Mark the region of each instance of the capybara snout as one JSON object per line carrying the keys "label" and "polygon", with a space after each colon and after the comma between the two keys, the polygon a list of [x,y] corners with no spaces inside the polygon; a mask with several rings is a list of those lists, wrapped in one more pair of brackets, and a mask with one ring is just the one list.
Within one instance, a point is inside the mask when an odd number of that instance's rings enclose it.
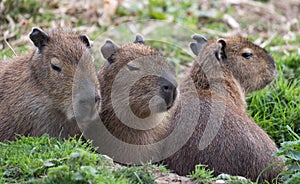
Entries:
{"label": "capybara snout", "polygon": [[169,109],[173,106],[175,100],[177,95],[177,86],[176,82],[175,84],[170,81],[169,80],[159,76],[158,83],[160,90],[159,89],[159,94],[164,100],[166,104],[166,108]]}

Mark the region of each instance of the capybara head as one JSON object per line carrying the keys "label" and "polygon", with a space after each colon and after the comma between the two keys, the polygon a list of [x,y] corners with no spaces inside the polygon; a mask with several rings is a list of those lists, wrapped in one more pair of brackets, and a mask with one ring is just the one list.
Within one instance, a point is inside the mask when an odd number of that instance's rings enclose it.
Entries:
{"label": "capybara head", "polygon": [[[98,82],[95,71],[93,62],[93,58],[90,52],[90,42],[86,35],[79,35],[70,31],[58,29],[47,33],[38,28],[33,28],[33,29],[29,36],[34,45],[38,48],[36,54],[32,57],[36,57],[33,61],[31,70],[37,83],[39,83],[47,94],[52,102],[52,105],[56,106],[58,110],[66,114],[67,118],[70,119],[74,118],[73,106],[72,101],[80,105],[83,101],[90,100],[79,90],[78,85],[85,84],[85,89],[87,87],[93,90],[91,97],[93,102],[98,101],[99,96],[96,90]],[[73,89],[75,85],[76,90]]]}
{"label": "capybara head", "polygon": [[[232,72],[234,76],[239,82],[246,93],[247,93],[264,88],[267,85],[275,78],[276,72],[276,68],[275,63],[273,58],[266,50],[242,37],[236,37],[232,38],[221,39],[226,42],[226,64],[228,69]],[[211,40],[207,41],[206,38],[201,35],[196,34],[192,37],[197,42],[191,43],[190,47],[195,55],[198,55],[203,46],[208,42],[215,42],[215,40]]]}
{"label": "capybara head", "polygon": [[[126,109],[126,105],[134,114],[140,118],[146,118],[152,113],[164,112],[173,106],[173,104],[177,95],[177,85],[174,74],[171,70],[164,57],[156,50],[144,44],[143,36],[138,35],[133,43],[126,44],[120,47],[108,39],[101,49],[102,54],[107,61],[107,63],[103,66],[98,75],[100,83],[100,85],[104,87],[100,89],[104,102],[106,100],[121,104],[125,101],[128,102],[123,104],[123,109]],[[105,109],[105,105],[101,107]]]}

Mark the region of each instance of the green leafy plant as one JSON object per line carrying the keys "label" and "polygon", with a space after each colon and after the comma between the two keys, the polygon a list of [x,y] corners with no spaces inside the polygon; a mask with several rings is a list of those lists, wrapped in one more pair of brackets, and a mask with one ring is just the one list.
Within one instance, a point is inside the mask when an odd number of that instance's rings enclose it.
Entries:
{"label": "green leafy plant", "polygon": [[194,179],[198,182],[200,182],[206,184],[210,183],[215,179],[213,175],[213,172],[215,171],[207,169],[207,166],[206,165],[202,165],[200,164],[195,166],[195,170],[190,173],[192,174],[188,175],[189,177]]}
{"label": "green leafy plant", "polygon": [[220,180],[226,181],[226,183],[231,184],[253,184],[251,181],[246,179],[246,178],[238,176],[232,176],[228,174],[221,174],[216,177],[213,176],[214,171],[206,168],[208,166],[199,164],[195,166],[195,170],[189,175],[188,176],[193,179],[200,183],[206,184],[210,184]]}
{"label": "green leafy plant", "polygon": [[254,183],[249,180],[243,177],[239,176],[233,176],[226,174],[221,174],[217,176],[217,179],[221,179],[226,181],[229,184],[252,184]]}
{"label": "green leafy plant", "polygon": [[158,171],[163,172],[167,171],[164,167],[147,164],[143,166],[127,167],[116,168],[117,166],[109,159],[95,152],[89,141],[84,142],[80,139],[74,137],[64,141],[49,137],[47,134],[39,138],[21,136],[15,141],[9,141],[4,143],[0,143],[0,183],[41,183],[45,184],[66,183],[84,184],[89,183],[154,183],[153,173]]}
{"label": "green leafy plant", "polygon": [[288,141],[281,143],[281,148],[277,151],[276,155],[278,156],[282,156],[286,158],[285,164],[288,168],[288,170],[282,172],[283,177],[284,181],[284,184],[295,184],[299,183],[300,179],[300,136],[293,131],[292,131],[290,127],[287,126],[287,128],[290,132],[294,139],[294,141]]}
{"label": "green leafy plant", "polygon": [[154,184],[155,182],[154,178],[150,172],[151,165],[145,165],[141,167],[132,166],[134,167],[124,168],[120,168],[113,172],[117,177],[125,176],[124,177],[128,178],[129,183],[138,184],[146,183],[149,184]]}

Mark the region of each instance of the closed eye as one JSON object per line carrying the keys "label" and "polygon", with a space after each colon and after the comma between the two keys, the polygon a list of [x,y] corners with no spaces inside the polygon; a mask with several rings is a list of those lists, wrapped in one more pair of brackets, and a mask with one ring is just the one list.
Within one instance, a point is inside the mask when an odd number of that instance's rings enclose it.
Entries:
{"label": "closed eye", "polygon": [[132,66],[127,64],[127,66],[130,71],[134,71],[139,70],[139,68]]}
{"label": "closed eye", "polygon": [[254,55],[252,53],[242,53],[242,57],[244,57],[245,59],[249,59]]}
{"label": "closed eye", "polygon": [[57,66],[55,66],[55,65],[51,63],[51,68],[56,71],[59,72],[61,72],[61,68]]}

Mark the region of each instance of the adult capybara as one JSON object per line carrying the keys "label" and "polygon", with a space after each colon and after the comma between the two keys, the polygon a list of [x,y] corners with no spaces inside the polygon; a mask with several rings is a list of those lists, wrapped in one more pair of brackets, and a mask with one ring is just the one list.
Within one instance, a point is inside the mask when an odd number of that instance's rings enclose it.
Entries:
{"label": "adult capybara", "polygon": [[[16,134],[36,136],[40,136],[45,133],[51,136],[60,136],[64,138],[76,135],[81,133],[77,125],[73,106],[82,104],[86,101],[99,101],[99,96],[95,90],[96,95],[92,95],[92,100],[81,94],[80,90],[74,90],[74,84],[78,85],[81,81],[79,80],[85,80],[84,84],[94,90],[98,83],[96,74],[94,69],[93,60],[90,50],[90,42],[86,35],[80,35],[68,30],[56,29],[47,33],[38,28],[33,28],[29,36],[36,48],[35,50],[23,56],[17,57],[6,63],[0,71],[0,140],[13,139]],[[77,77],[74,77],[76,73]]]}
{"label": "adult capybara", "polygon": [[[136,164],[149,161],[154,157],[159,154],[158,147],[151,149],[148,145],[158,142],[164,138],[168,125],[169,121],[166,115],[168,111],[176,101],[177,91],[177,85],[174,72],[170,68],[165,58],[155,49],[145,44],[142,36],[138,35],[133,43],[130,43],[119,46],[108,39],[101,49],[102,54],[107,61],[99,71],[98,77],[101,88],[101,94],[102,100],[101,104],[100,117],[107,130],[118,142],[102,145],[101,152],[115,158],[120,158],[118,161],[127,164],[132,163]],[[106,138],[101,138],[100,143],[114,141],[114,140]],[[135,146],[138,151],[133,151]],[[121,154],[126,156],[115,156]]]}
{"label": "adult capybara", "polygon": [[272,155],[277,149],[276,145],[268,135],[250,118],[246,112],[246,108],[245,93],[263,88],[273,80],[276,72],[275,64],[273,59],[265,50],[243,38],[215,39],[207,41],[198,36],[194,37],[198,42],[191,44],[191,48],[198,56],[194,62],[190,72],[186,79],[182,83],[181,87],[187,89],[188,77],[192,80],[197,92],[193,93],[187,91],[181,92],[181,97],[174,111],[171,115],[171,124],[170,133],[176,126],[184,130],[189,130],[189,124],[182,124],[181,113],[181,108],[188,108],[190,104],[185,103],[185,98],[194,98],[198,100],[199,108],[194,110],[199,114],[197,122],[191,136],[184,146],[174,154],[163,161],[168,168],[181,175],[185,175],[193,171],[196,164],[201,164],[208,165],[208,169],[213,169],[215,174],[225,173],[247,177],[254,181],[259,177],[261,181],[266,180],[271,181],[278,175],[282,168],[277,166],[278,163],[282,163],[282,159]]}

